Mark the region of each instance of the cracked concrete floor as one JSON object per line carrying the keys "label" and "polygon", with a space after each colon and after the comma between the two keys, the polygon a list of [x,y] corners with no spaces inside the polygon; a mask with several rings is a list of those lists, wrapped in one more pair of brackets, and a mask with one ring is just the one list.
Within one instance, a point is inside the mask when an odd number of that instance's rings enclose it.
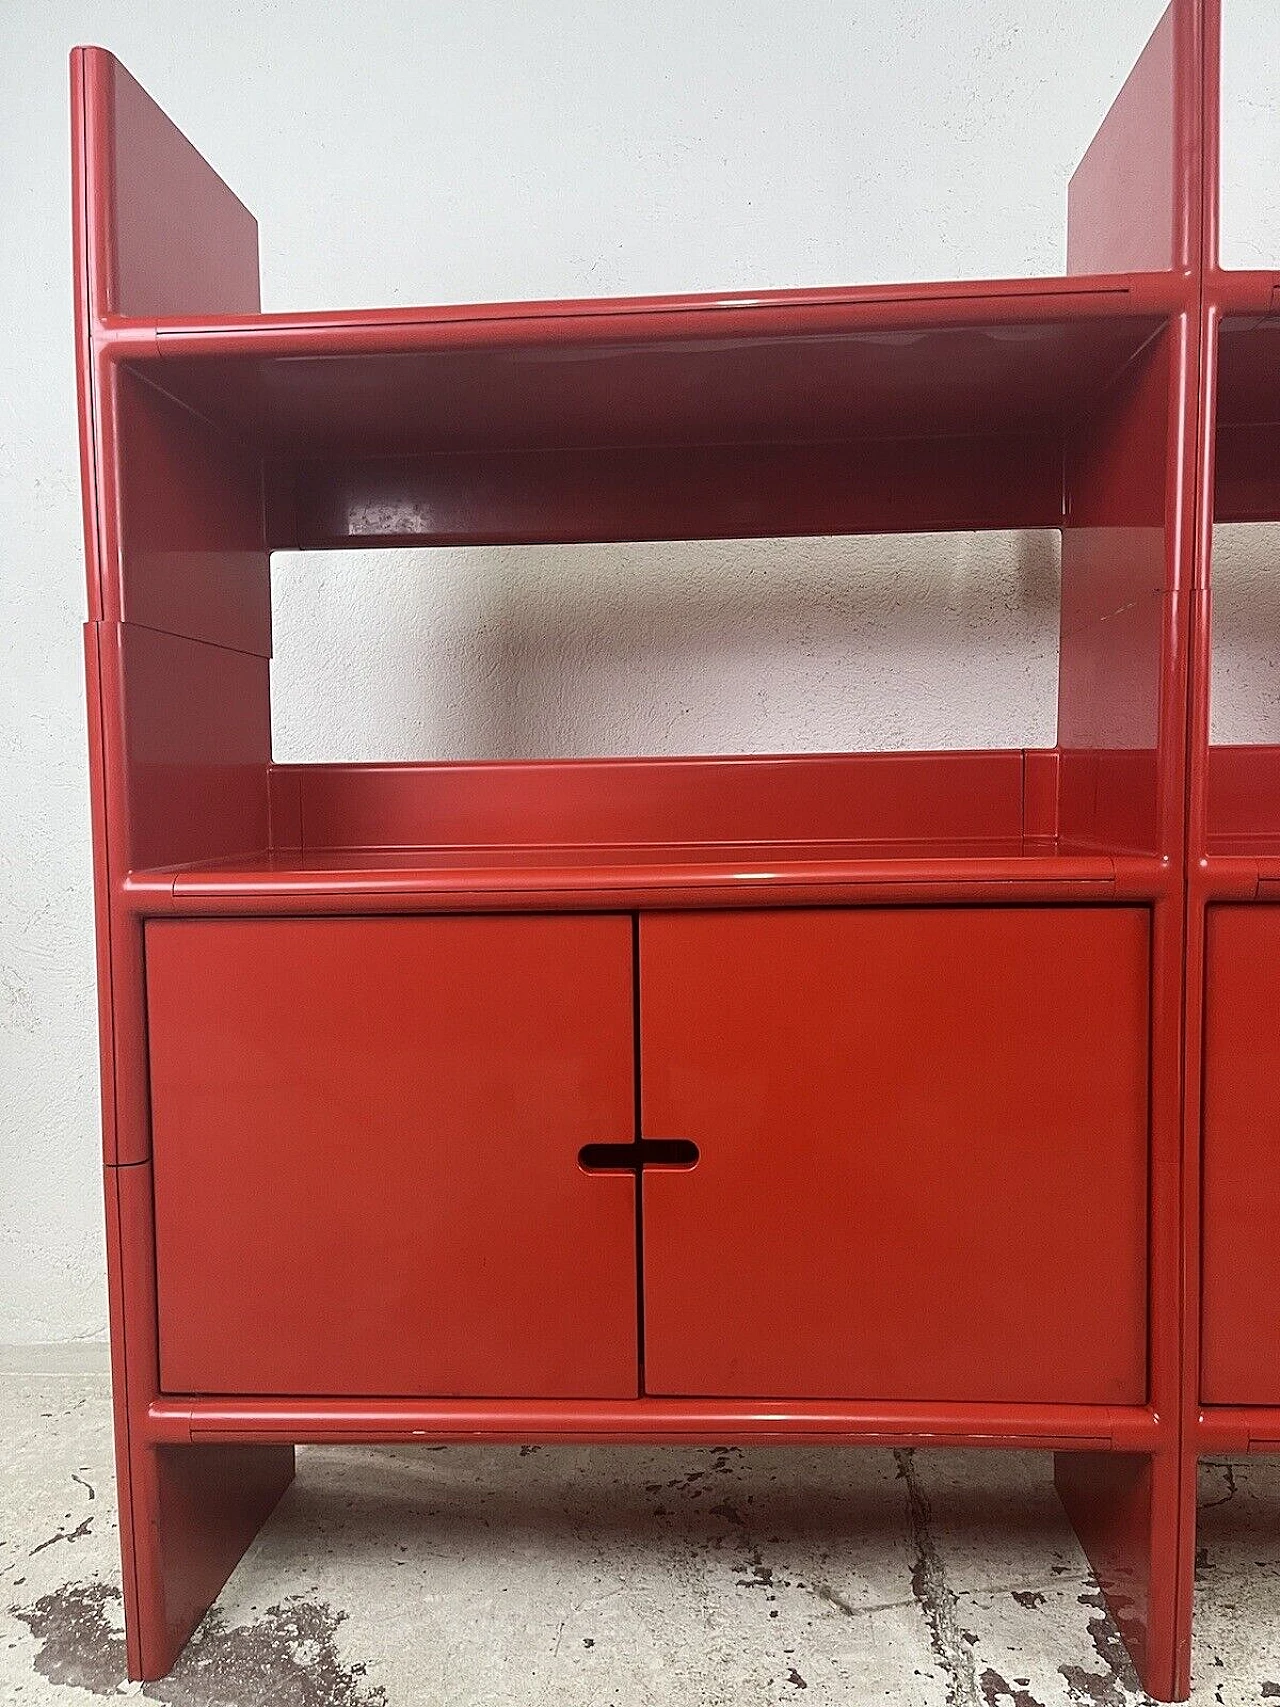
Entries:
{"label": "cracked concrete floor", "polygon": [[[100,1373],[21,1374],[0,1366],[0,1701],[68,1707],[126,1693],[189,1707],[636,1707],[895,1702],[930,1707],[1122,1707],[1144,1701],[1051,1489],[1047,1456],[767,1449],[312,1449],[299,1454],[299,1477],[169,1679],[146,1686],[124,1684],[107,1378]],[[1280,1465],[1205,1466],[1194,1700],[1231,1707],[1280,1697]]]}

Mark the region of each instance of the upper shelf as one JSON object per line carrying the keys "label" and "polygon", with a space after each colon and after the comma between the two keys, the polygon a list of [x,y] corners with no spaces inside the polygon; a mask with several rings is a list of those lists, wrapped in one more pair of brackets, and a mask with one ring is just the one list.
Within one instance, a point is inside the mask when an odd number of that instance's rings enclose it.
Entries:
{"label": "upper shelf", "polygon": [[[1165,408],[1179,335],[1161,330],[1199,308],[1201,0],[1173,0],[1072,180],[1068,197],[1068,276],[1057,278],[288,315],[260,313],[257,225],[249,212],[111,53],[88,47],[72,52],[74,206],[84,413],[87,455],[118,458],[134,484],[122,506],[141,528],[174,482],[163,456],[201,463],[213,478],[247,493],[266,548],[753,537],[1063,526],[1069,501],[1078,526],[1164,524]],[[111,609],[109,548],[90,597]],[[1116,479],[1095,478],[1101,454],[1115,464]],[[1097,487],[1098,502],[1083,502],[1072,481]]]}
{"label": "upper shelf", "polygon": [[815,443],[869,439],[990,436],[1050,428],[1081,414],[1159,328],[1169,282],[1159,276],[932,285],[737,296],[472,306],[375,313],[114,322],[105,329],[109,343],[163,391],[271,455],[326,456],[653,446]]}
{"label": "upper shelf", "polygon": [[284,315],[260,313],[256,224],[251,215],[116,59],[99,48],[76,49],[72,58],[78,256],[84,336],[106,362],[126,360],[170,396],[264,452],[293,459],[763,445],[986,438],[1056,430],[1082,413],[1170,315],[1193,308],[1199,179],[1194,145],[1202,64],[1197,0],[1173,0],[1069,187],[1068,277],[1053,278]]}

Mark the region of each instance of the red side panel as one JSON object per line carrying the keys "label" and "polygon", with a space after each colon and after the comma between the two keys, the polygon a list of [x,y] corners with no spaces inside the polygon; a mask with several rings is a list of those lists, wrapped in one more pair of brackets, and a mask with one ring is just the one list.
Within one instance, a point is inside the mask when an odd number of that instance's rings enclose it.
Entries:
{"label": "red side panel", "polygon": [[1190,1607],[1182,1598],[1186,1586],[1177,1582],[1180,1516],[1178,1458],[1172,1450],[1153,1455],[1119,1453],[1056,1453],[1055,1485],[1146,1691],[1160,1701],[1185,1699],[1189,1691]]}
{"label": "red side panel", "polygon": [[646,1390],[652,1393],[1141,1403],[1146,1393],[1147,990],[1148,926],[1144,910],[922,909],[650,916],[641,925],[642,1098],[644,1135],[693,1139],[702,1155],[692,1171],[645,1171]]}
{"label": "red side panel", "polygon": [[634,1134],[631,920],[624,917],[511,917],[150,924],[146,934],[151,1047],[161,1376],[163,1390],[273,1394],[623,1397],[638,1391],[634,1174],[585,1174],[577,1158],[584,1143],[630,1143]]}
{"label": "red side panel", "polygon": [[251,214],[118,61],[100,48],[79,49],[82,64],[94,312],[143,318],[176,314],[256,313],[259,308],[257,225]]}
{"label": "red side panel", "polygon": [[268,840],[269,664],[266,658],[131,625],[113,625],[104,632],[102,662],[104,693],[110,695],[108,750],[123,799],[119,836],[114,851],[121,870],[155,867],[265,848]]}
{"label": "red side panel", "polygon": [[1190,487],[1176,468],[1176,411],[1189,351],[1187,324],[1181,321],[1146,348],[1068,436],[1066,448],[1066,515],[1063,537],[1058,739],[1061,750],[1061,833],[1080,841],[1170,853],[1181,847],[1181,776],[1185,680],[1178,590],[1190,579],[1187,545],[1180,524]]}
{"label": "red side panel", "polygon": [[1198,0],[1173,0],[1147,45],[1072,178],[1068,195],[1068,273],[1189,269],[1198,257],[1201,34]]}
{"label": "red side panel", "polygon": [[112,375],[120,459],[117,562],[121,585],[108,591],[109,608],[118,608],[128,622],[266,656],[271,652],[270,558],[264,542],[261,468],[257,457],[125,368]]}
{"label": "red side panel", "polygon": [[1280,1404],[1280,1136],[1280,908],[1219,906],[1210,909],[1206,952],[1203,1201],[1202,1401],[1211,1404],[1251,1405]]}

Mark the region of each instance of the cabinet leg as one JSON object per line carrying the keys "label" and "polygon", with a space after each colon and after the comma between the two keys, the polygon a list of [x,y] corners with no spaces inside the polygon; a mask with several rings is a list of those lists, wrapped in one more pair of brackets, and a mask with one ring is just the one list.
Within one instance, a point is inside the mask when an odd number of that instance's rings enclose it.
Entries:
{"label": "cabinet leg", "polygon": [[1063,1453],[1055,1454],[1055,1486],[1147,1693],[1162,1701],[1185,1701],[1190,1685],[1191,1573],[1181,1557],[1180,1465],[1176,1451],[1155,1454]]}
{"label": "cabinet leg", "polygon": [[165,1675],[294,1476],[293,1446],[144,1446],[131,1452],[128,1495],[132,1511],[132,1525],[121,1524],[129,1678],[152,1681]]}

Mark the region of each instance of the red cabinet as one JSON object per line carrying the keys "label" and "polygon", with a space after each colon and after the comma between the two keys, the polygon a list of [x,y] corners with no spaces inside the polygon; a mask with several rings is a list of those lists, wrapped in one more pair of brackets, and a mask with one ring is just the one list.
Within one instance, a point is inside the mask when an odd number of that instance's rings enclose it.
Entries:
{"label": "red cabinet", "polygon": [[1202,1395],[1206,1404],[1280,1405],[1280,1294],[1276,1266],[1280,1243],[1280,906],[1216,906],[1210,909],[1206,949],[1203,1169]]}
{"label": "red cabinet", "polygon": [[642,1106],[645,1135],[693,1139],[701,1153],[693,1171],[647,1170],[644,1177],[645,1382],[648,1393],[1141,1403],[1146,1389],[1147,1017],[1148,914],[1142,909],[921,909],[662,914],[641,919]]}
{"label": "red cabinet", "polygon": [[643,914],[638,981],[633,979],[631,919],[614,915],[158,922],[147,927],[161,1380],[168,1392],[617,1397],[639,1392],[635,1173],[579,1166],[583,1145],[631,1145],[636,1135],[632,1060],[639,1025],[643,1137],[693,1140],[698,1165],[642,1169],[644,1391],[656,1395],[1141,1404],[1146,1387],[1145,1228],[1147,1178],[1146,910],[913,908]]}
{"label": "red cabinet", "polygon": [[[250,213],[110,53],[72,53],[73,196],[106,1189],[126,1637],[130,1677],[162,1676],[291,1477],[293,1443],[340,1440],[850,1441],[1053,1448],[1057,1487],[1150,1690],[1186,1687],[1191,1600],[1194,1325],[1198,1062],[1181,1028],[1201,985],[1186,855],[1199,786],[1188,690],[1206,650],[1201,565],[1214,455],[1209,366],[1222,277],[1196,260],[1196,234],[1213,232],[1213,5],[1174,0],[1071,182],[1068,276],[629,299],[261,314],[257,227]],[[1029,749],[281,765],[272,758],[270,554],[280,550],[922,534],[961,529],[1061,532],[1057,740]],[[1211,1294],[1235,1263],[1230,1345],[1247,1372],[1265,1338],[1252,1281],[1270,1237],[1256,1109],[1269,1107],[1264,1068],[1249,1059],[1259,1098],[1221,1092],[1210,1124],[1240,1178],[1209,1183]],[[1272,280],[1260,273],[1234,299],[1244,385],[1228,415],[1259,426],[1217,462],[1239,517],[1274,455]],[[689,604],[709,643],[737,644],[735,603]],[[527,750],[518,692],[509,717],[479,717],[505,754]],[[998,698],[1003,662],[973,626],[972,664]],[[517,611],[485,640],[501,687]],[[875,621],[860,624],[849,667],[875,671]],[[1218,870],[1231,896],[1257,893],[1261,871]],[[781,572],[767,606],[787,613]]]}
{"label": "red cabinet", "polygon": [[629,1141],[634,1131],[631,920],[623,916],[152,922],[145,932],[153,1117],[161,1386],[170,1391],[299,1394],[436,1394],[618,1397],[638,1392],[634,1175],[582,1172],[577,1157],[583,1143]]}

